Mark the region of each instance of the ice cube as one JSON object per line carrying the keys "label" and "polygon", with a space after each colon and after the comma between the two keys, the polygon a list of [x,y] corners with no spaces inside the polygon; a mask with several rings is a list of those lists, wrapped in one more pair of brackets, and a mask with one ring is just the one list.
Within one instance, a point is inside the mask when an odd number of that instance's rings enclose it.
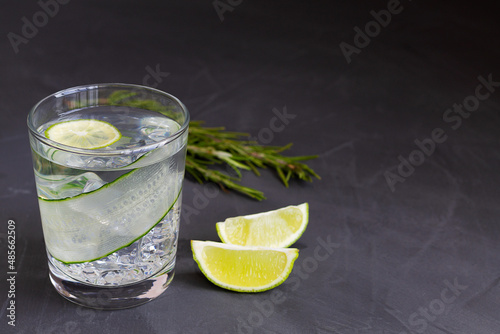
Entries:
{"label": "ice cube", "polygon": [[93,157],[86,160],[86,167],[89,168],[102,168],[106,166],[106,162],[103,158],[99,158]]}
{"label": "ice cube", "polygon": [[95,174],[93,173],[88,173],[95,175],[91,178],[87,179],[87,181],[83,189],[84,194],[85,193],[93,191],[100,188],[101,187],[107,183],[105,182]]}
{"label": "ice cube", "polygon": [[141,127],[140,132],[145,136],[154,142],[157,142],[166,139],[174,133],[180,128],[179,124],[172,120],[167,118],[153,117],[149,117],[141,120]]}
{"label": "ice cube", "polygon": [[58,199],[72,197],[82,193],[91,191],[99,188],[106,183],[100,177],[92,172],[88,172],[78,175],[49,175],[51,176],[35,175],[36,182],[40,195],[49,199]]}
{"label": "ice cube", "polygon": [[122,156],[112,157],[107,160],[106,165],[107,168],[114,168],[125,167],[129,165],[133,162],[135,157],[131,155],[127,156]]}

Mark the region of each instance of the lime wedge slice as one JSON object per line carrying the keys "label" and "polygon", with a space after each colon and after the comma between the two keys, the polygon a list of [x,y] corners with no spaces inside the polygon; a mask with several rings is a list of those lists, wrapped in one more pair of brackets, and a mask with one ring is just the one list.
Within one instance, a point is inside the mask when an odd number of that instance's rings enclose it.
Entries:
{"label": "lime wedge slice", "polygon": [[298,250],[293,248],[244,247],[240,246],[208,241],[202,241],[192,240],[191,245],[194,259],[197,263],[200,269],[207,279],[219,287],[230,290],[241,292],[259,292],[271,289],[279,285],[285,281],[292,270],[294,261],[298,256]]}
{"label": "lime wedge slice", "polygon": [[106,147],[116,142],[121,138],[121,134],[118,129],[109,123],[104,121],[92,119],[79,119],[77,120],[63,121],[50,126],[45,132],[45,137],[61,144],[78,148],[89,149],[97,149]]}
{"label": "lime wedge slice", "polygon": [[291,206],[271,211],[251,215],[229,218],[224,221],[216,224],[217,232],[221,240],[225,243],[246,246],[283,247],[288,247],[297,241],[306,229],[308,222],[308,203],[304,203],[296,206]]}

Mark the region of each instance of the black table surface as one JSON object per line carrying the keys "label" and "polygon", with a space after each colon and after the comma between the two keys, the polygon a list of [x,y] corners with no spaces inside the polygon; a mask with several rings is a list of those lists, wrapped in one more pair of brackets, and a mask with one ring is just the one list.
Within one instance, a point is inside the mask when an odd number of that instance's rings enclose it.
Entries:
{"label": "black table surface", "polygon": [[[499,195],[500,139],[499,135],[500,77],[499,19],[494,2],[418,1],[245,1],[241,0],[177,1],[73,1],[65,0],[15,1],[3,1],[0,24],[1,146],[4,153],[0,163],[1,233],[0,333],[306,333],[407,334],[412,333],[483,334],[500,333],[500,260]],[[244,172],[241,183],[262,190],[268,199],[259,202],[235,193],[217,192],[186,177],[182,205],[196,210],[183,210],[175,278],[167,291],[153,302],[128,310],[102,311],[79,307],[61,298],[50,284],[27,133],[26,114],[38,100],[64,88],[101,82],[121,82],[150,85],[179,97],[189,109],[193,119],[247,133],[264,145],[293,145],[285,155],[319,155],[308,163],[322,178],[311,183],[294,180],[285,189],[272,170],[264,170],[260,177]],[[189,240],[218,240],[214,224],[232,216],[261,212],[304,202],[310,204],[310,220],[307,230],[294,246],[301,251],[287,282],[271,291],[255,294],[234,293],[214,286],[201,273],[192,257]],[[15,275],[8,274],[8,223],[15,224]],[[10,302],[15,301],[15,327],[10,324]]]}

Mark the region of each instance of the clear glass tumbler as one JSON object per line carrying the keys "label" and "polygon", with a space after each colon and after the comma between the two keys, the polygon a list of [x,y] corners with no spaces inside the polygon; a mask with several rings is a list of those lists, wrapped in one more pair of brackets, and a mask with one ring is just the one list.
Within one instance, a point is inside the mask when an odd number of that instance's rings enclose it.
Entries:
{"label": "clear glass tumbler", "polygon": [[174,274],[179,226],[189,120],[189,113],[183,104],[173,96],[155,89],[136,85],[110,83],[88,85],[63,90],[47,97],[34,106],[28,116],[28,126],[33,158],[34,171],[44,237],[48,257],[49,277],[56,290],[67,299],[81,305],[101,309],[117,309],[135,306],[150,301],[166,290]]}

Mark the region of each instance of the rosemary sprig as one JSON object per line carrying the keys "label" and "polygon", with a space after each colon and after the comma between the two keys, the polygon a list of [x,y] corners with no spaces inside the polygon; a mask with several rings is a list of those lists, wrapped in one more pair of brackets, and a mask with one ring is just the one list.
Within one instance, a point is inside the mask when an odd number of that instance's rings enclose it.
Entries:
{"label": "rosemary sprig", "polygon": [[[244,133],[227,131],[222,127],[203,127],[201,121],[190,121],[186,163],[186,171],[201,183],[205,181],[211,181],[220,185],[223,189],[228,188],[259,200],[265,199],[264,194],[257,190],[238,184],[242,176],[240,169],[253,171],[256,175],[260,175],[259,168],[273,168],[284,185],[288,188],[291,177],[311,182],[314,177],[320,179],[319,175],[314,172],[310,167],[300,161],[313,159],[318,156],[312,155],[308,156],[288,157],[281,154],[281,152],[290,148],[291,144],[284,146],[263,146],[253,141],[243,140],[248,134]],[[210,167],[219,164],[228,165],[238,176],[232,176]]]}
{"label": "rosemary sprig", "polygon": [[[253,141],[243,140],[250,136],[245,133],[228,131],[221,127],[204,127],[200,121],[190,121],[189,128],[186,163],[186,171],[196,180],[201,183],[208,181],[214,182],[224,189],[231,189],[258,200],[266,199],[263,192],[240,184],[242,176],[241,170],[252,170],[256,175],[260,175],[259,169],[268,167],[274,169],[285,186],[289,187],[289,181],[293,178],[311,182],[313,178],[321,179],[311,168],[301,161],[315,159],[317,155],[290,157],[286,157],[280,153],[290,148],[291,144],[283,146],[263,146]],[[140,98],[136,92],[116,91],[108,97],[108,105],[132,107],[156,111],[174,119],[177,115],[172,108],[166,107],[157,101]],[[218,169],[217,165],[228,166],[235,173],[235,177]]]}

